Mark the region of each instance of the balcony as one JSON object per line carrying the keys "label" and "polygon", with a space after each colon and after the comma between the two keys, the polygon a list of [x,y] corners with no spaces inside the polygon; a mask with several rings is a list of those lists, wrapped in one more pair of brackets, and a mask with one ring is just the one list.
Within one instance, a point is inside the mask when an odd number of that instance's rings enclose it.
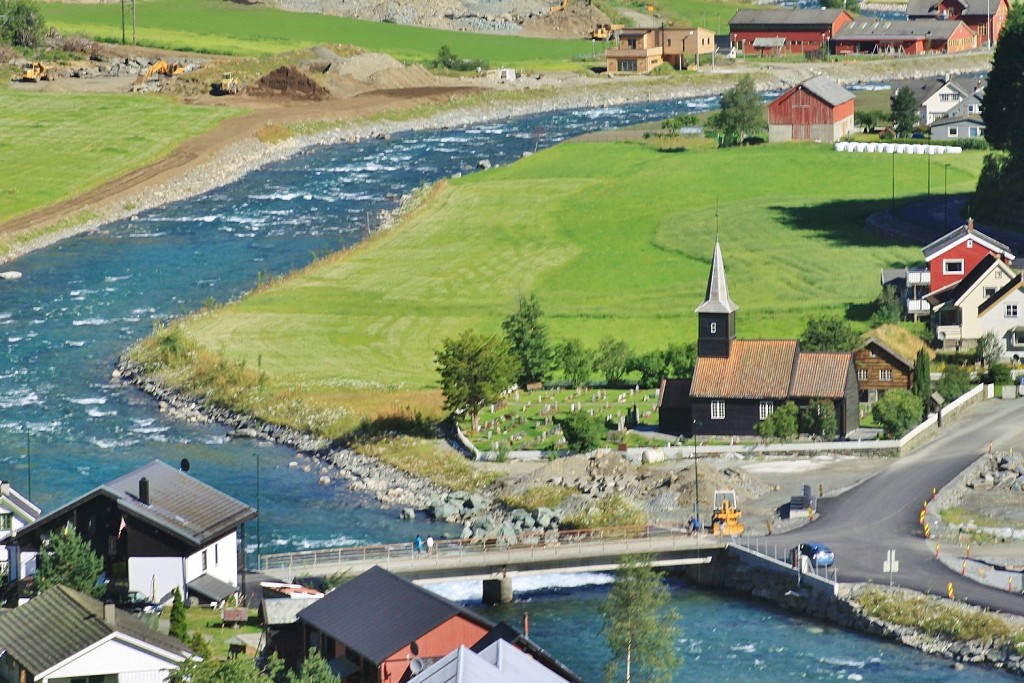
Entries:
{"label": "balcony", "polygon": [[926,314],[930,313],[931,309],[929,302],[922,299],[908,299],[906,303],[906,312],[912,314]]}
{"label": "balcony", "polygon": [[632,59],[641,60],[656,56],[660,57],[663,49],[659,47],[639,48],[615,48],[606,50],[605,54],[606,58],[619,59]]}
{"label": "balcony", "polygon": [[949,342],[957,342],[962,340],[962,333],[960,325],[938,325],[935,329],[937,339],[945,346],[949,344]]}
{"label": "balcony", "polygon": [[930,286],[930,271],[926,269],[914,269],[908,268],[906,282],[908,286]]}

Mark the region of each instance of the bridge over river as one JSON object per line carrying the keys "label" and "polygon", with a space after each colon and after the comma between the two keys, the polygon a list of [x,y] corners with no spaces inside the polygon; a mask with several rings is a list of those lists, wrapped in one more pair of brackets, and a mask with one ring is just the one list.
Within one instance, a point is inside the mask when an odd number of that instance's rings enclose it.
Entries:
{"label": "bridge over river", "polygon": [[636,527],[561,531],[522,537],[515,545],[463,540],[438,540],[430,553],[416,553],[411,543],[350,547],[265,555],[259,558],[259,572],[289,582],[298,577],[325,577],[340,573],[355,576],[376,565],[418,583],[445,581],[478,580],[484,581],[484,599],[489,602],[507,602],[511,600],[511,576],[556,572],[609,571],[615,569],[623,555],[648,554],[657,568],[710,563],[714,552],[725,547],[729,539],[665,527]]}

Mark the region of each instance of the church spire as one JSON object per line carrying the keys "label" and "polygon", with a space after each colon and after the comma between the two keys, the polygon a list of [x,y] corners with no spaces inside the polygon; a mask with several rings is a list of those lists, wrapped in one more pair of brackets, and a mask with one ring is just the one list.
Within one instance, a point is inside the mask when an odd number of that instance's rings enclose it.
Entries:
{"label": "church spire", "polygon": [[736,311],[739,307],[730,299],[719,241],[716,239],[712,263],[708,281],[705,301],[696,309],[696,313],[713,313],[730,314]]}

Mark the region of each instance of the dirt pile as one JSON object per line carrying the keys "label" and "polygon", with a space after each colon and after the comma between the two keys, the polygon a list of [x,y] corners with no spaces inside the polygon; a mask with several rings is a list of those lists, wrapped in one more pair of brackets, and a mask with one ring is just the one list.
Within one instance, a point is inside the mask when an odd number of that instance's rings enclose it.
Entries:
{"label": "dirt pile", "polygon": [[295,99],[318,101],[327,99],[331,97],[331,92],[326,88],[301,71],[291,66],[282,66],[265,75],[246,89],[246,94],[257,97],[283,97]]}
{"label": "dirt pile", "polygon": [[525,35],[573,38],[586,38],[597,25],[611,22],[607,15],[595,6],[584,2],[571,3],[566,9],[560,12],[547,13],[528,19],[522,23],[523,31]]}

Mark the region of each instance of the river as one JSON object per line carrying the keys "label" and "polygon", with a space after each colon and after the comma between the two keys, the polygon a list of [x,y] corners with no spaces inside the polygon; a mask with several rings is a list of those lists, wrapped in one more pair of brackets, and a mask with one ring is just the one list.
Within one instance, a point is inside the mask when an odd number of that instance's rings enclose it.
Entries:
{"label": "river", "polygon": [[[319,147],[254,172],[234,184],[118,222],[26,255],[4,267],[23,272],[21,280],[0,281],[0,344],[6,359],[0,370],[0,475],[47,511],[154,458],[174,464],[187,457],[193,475],[261,509],[260,539],[253,524],[247,525],[246,551],[250,554],[361,543],[405,541],[417,533],[443,535],[448,527],[398,521],[395,510],[381,511],[372,500],[338,485],[320,485],[318,472],[286,448],[261,442],[229,439],[219,425],[185,423],[160,413],[150,397],[110,379],[114,361],[124,348],[149,333],[155,324],[198,309],[207,302],[237,298],[263,279],[291,271],[362,238],[368,219],[420,185],[475,169],[479,160],[502,164],[581,133],[664,118],[682,111],[703,111],[717,104],[715,97],[543,114],[456,129],[399,133],[389,139]],[[681,616],[686,677],[696,670],[726,679],[771,680],[790,677],[860,680],[995,680],[1000,674],[977,669],[953,673],[943,661],[884,643],[793,618],[763,607],[678,586],[672,595]],[[535,639],[589,680],[597,680],[604,654],[597,632],[596,609],[607,589],[599,577],[558,577],[555,582],[589,584],[583,588],[525,586],[531,601],[491,614],[514,621],[529,608]]]}

